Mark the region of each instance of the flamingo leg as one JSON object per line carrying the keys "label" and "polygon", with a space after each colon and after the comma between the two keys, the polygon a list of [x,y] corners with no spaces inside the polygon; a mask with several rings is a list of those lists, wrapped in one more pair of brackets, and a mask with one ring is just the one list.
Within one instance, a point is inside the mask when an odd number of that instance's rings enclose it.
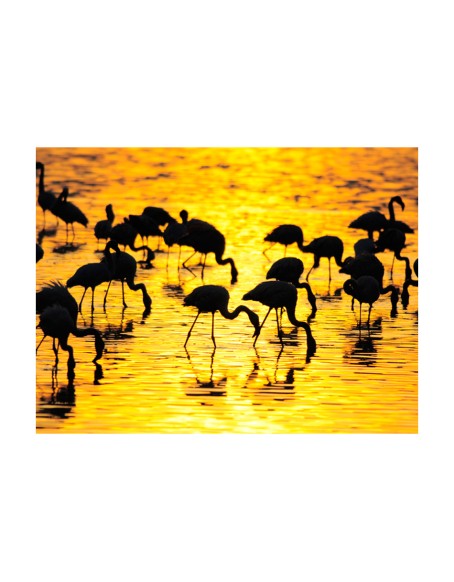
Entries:
{"label": "flamingo leg", "polygon": [[372,306],[372,304],[370,304],[369,307],[368,315],[368,319],[367,323],[368,329],[370,326],[370,318]]}
{"label": "flamingo leg", "polygon": [[284,248],[284,257],[286,257],[287,245],[285,245]]}
{"label": "flamingo leg", "polygon": [[267,251],[271,249],[276,243],[272,243],[271,245],[262,251],[262,255],[263,253],[268,259],[269,260],[270,260],[267,254]]}
{"label": "flamingo leg", "polygon": [[92,302],[91,306],[92,310],[92,314],[93,314],[94,308],[94,287],[92,287]]}
{"label": "flamingo leg", "polygon": [[105,309],[108,292],[112,281],[111,279],[108,284],[108,286],[105,293],[103,305],[104,309]]}
{"label": "flamingo leg", "polygon": [[284,345],[283,342],[282,335],[282,330],[279,324],[278,308],[275,308],[276,317],[277,329],[279,339],[282,346]]}
{"label": "flamingo leg", "polygon": [[[186,267],[186,265],[187,261],[188,261],[195,255],[197,251],[194,251],[182,264],[183,268],[187,268],[188,269],[188,267]],[[181,251],[181,246],[180,249]]]}
{"label": "flamingo leg", "polygon": [[329,257],[329,282],[331,282],[331,257]]}
{"label": "flamingo leg", "polygon": [[260,326],[259,331],[254,341],[253,345],[254,347],[259,336],[263,326],[265,322],[268,317],[268,316],[271,311],[272,307],[270,307],[261,325]]}
{"label": "flamingo leg", "polygon": [[198,318],[201,312],[199,311],[196,316],[193,322],[189,331],[185,342],[184,346],[185,348],[187,344],[193,329]]}
{"label": "flamingo leg", "polygon": [[122,295],[123,307],[126,308],[127,308],[127,305],[125,301],[124,288],[124,281],[122,278],[121,282],[122,288]]}
{"label": "flamingo leg", "polygon": [[205,254],[204,257],[204,259],[203,263],[201,277],[203,282],[204,274],[204,270],[206,262],[207,256],[207,254]]}
{"label": "flamingo leg", "polygon": [[39,343],[36,349],[36,353],[37,353],[40,346],[44,340],[47,336],[45,334]]}
{"label": "flamingo leg", "polygon": [[214,312],[212,312],[212,335],[211,335],[213,343],[215,348],[217,347],[216,345],[214,333]]}
{"label": "flamingo leg", "polygon": [[360,302],[360,312],[359,325],[360,330],[361,328],[361,324],[362,308],[362,302]]}
{"label": "flamingo leg", "polygon": [[73,238],[72,236],[71,244],[72,244],[75,238],[74,223],[71,223]]}
{"label": "flamingo leg", "polygon": [[82,304],[85,294],[87,290],[87,288],[85,288],[80,302],[79,305],[79,311],[81,314],[82,310]]}

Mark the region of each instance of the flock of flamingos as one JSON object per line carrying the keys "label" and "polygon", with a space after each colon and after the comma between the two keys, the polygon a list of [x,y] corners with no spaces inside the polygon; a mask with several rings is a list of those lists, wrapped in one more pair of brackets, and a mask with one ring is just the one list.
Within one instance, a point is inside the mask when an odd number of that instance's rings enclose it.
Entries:
{"label": "flock of flamingos", "polygon": [[[186,337],[185,348],[200,314],[212,313],[211,339],[215,347],[214,316],[217,311],[225,318],[234,319],[245,312],[254,330],[253,335],[255,345],[270,311],[275,310],[278,336],[283,348],[282,318],[284,309],[291,324],[304,329],[307,337],[307,352],[310,356],[316,352],[316,342],[309,323],[296,319],[295,312],[299,288],[305,288],[312,311],[308,321],[314,316],[317,309],[316,299],[308,282],[311,271],[319,266],[321,257],[329,260],[329,277],[331,281],[331,258],[340,268],[340,272],[351,276],[343,285],[344,291],[352,297],[352,310],[356,299],[360,305],[359,329],[363,303],[369,305],[367,325],[369,329],[371,308],[380,295],[390,293],[392,315],[396,313],[399,297],[405,309],[409,302],[409,287],[418,285],[417,279],[413,279],[409,258],[401,255],[406,243],[406,234],[414,234],[414,229],[395,218],[395,203],[404,211],[405,206],[401,196],[393,196],[388,203],[389,217],[377,211],[366,212],[350,223],[349,228],[367,231],[368,237],[357,241],[354,246],[355,256],[343,259],[343,241],[337,236],[320,236],[305,246],[301,227],[290,224],[279,225],[263,239],[271,245],[279,244],[284,246],[284,257],[273,263],[267,274],[266,279],[244,295],[243,300],[260,302],[269,308],[262,322],[254,311],[243,304],[229,312],[229,293],[226,288],[216,285],[201,285],[184,298],[184,305],[195,307],[198,311]],[[141,215],[131,215],[121,223],[113,225],[115,218],[112,205],[106,206],[106,219],[95,224],[94,233],[97,241],[107,241],[101,261],[82,265],[65,284],[52,281],[36,293],[36,311],[39,316],[38,326],[44,334],[36,350],[47,336],[51,337],[57,365],[59,346],[68,353],[68,372],[75,367],[73,348],[68,344],[69,336],[94,336],[96,355],[92,362],[97,362],[103,355],[104,341],[99,331],[93,327],[77,328],[77,320],[87,289],[92,291],[91,308],[93,312],[95,287],[107,282],[103,305],[105,310],[111,281],[121,281],[123,305],[126,309],[124,282],[132,291],[141,291],[146,314],[151,310],[152,299],[143,283],[135,283],[137,260],[125,250],[144,251],[144,265],[150,266],[155,254],[148,246],[148,237],[161,237],[169,248],[174,245],[190,247],[195,252],[182,263],[183,268],[195,253],[200,253],[203,260],[201,274],[202,282],[207,255],[212,252],[218,265],[230,265],[231,284],[237,281],[238,271],[232,258],[224,258],[225,238],[212,224],[189,216],[185,209],[180,212],[181,223],[160,207],[146,207]],[[72,245],[75,237],[74,222],[87,227],[87,217],[77,206],[68,200],[68,190],[65,186],[59,197],[45,188],[45,164],[36,161],[36,169],[39,175],[38,188],[38,203],[43,212],[43,232],[47,210],[66,224],[66,245]],[[395,259],[405,262],[405,280],[402,290],[393,285],[383,286],[384,268],[376,254],[386,250],[393,251]],[[300,282],[304,267],[301,259],[285,256],[288,245],[297,244],[300,251],[313,254],[314,262],[306,276],[306,282]],[[79,305],[68,290],[76,286],[82,286],[84,290]],[[36,262],[43,258],[43,249],[36,243]],[[413,264],[413,272],[418,276],[418,259]],[[138,236],[142,238],[142,245],[136,248],[135,243]],[[72,230],[72,241],[68,241],[70,225]]]}

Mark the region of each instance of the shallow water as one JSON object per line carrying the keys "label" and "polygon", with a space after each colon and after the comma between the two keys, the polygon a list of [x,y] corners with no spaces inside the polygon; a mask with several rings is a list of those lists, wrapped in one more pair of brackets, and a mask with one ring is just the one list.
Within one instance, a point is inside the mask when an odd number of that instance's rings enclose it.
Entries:
{"label": "shallow water", "polygon": [[[183,305],[183,297],[202,284],[198,255],[189,262],[192,272],[178,267],[178,246],[171,247],[169,255],[162,241],[151,269],[138,268],[136,282],[144,282],[153,301],[151,313],[145,316],[141,293],[125,288],[127,308],[122,307],[120,282],[111,283],[106,311],[102,310],[105,284],[95,290],[95,310],[91,314],[91,290],[87,291],[77,326],[94,326],[102,332],[107,346],[103,357],[95,367],[93,337],[70,338],[77,364],[73,383],[67,380],[66,353],[60,350],[58,367],[55,371],[52,341],[47,337],[37,353],[36,432],[98,433],[123,432],[195,433],[208,432],[265,433],[416,433],[418,425],[418,288],[410,287],[410,302],[406,311],[399,302],[397,317],[391,317],[390,296],[382,296],[372,308],[370,332],[364,325],[368,309],[363,306],[363,326],[358,330],[359,307],[351,311],[351,298],[341,291],[346,277],[332,261],[332,280],[329,286],[327,258],[310,274],[310,284],[317,298],[318,310],[310,325],[318,346],[314,356],[306,358],[306,332],[293,327],[284,316],[284,350],[279,343],[273,313],[268,319],[254,349],[251,326],[245,314],[232,321],[215,316],[216,351],[211,340],[211,314],[201,314],[185,351],[184,342],[197,311]],[[112,202],[117,224],[130,214],[140,214],[146,206],[161,206],[176,218],[183,207],[193,216],[214,224],[227,238],[225,257],[233,257],[239,273],[237,284],[230,284],[230,266],[217,265],[212,254],[208,256],[203,283],[223,285],[230,291],[230,310],[242,302],[264,318],[267,307],[240,298],[264,279],[272,262],[285,255],[283,246],[274,245],[265,257],[263,237],[279,224],[293,223],[303,228],[305,243],[325,234],[340,236],[344,243],[344,257],[353,256],[353,244],[367,233],[348,228],[350,222],[364,212],[375,209],[387,215],[390,196],[401,194],[406,206],[403,213],[397,206],[396,217],[415,228],[402,254],[409,257],[412,265],[418,254],[417,225],[417,150],[413,148],[210,149],[174,148],[148,149],[38,148],[37,159],[45,164],[45,187],[58,193],[67,184],[71,200],[89,217],[88,228],[76,223],[73,251],[65,252],[66,231],[61,220],[55,232],[56,217],[46,212],[46,227],[51,233],[40,237],[44,215],[37,204],[36,234],[41,239],[45,257],[36,265],[36,289],[53,280],[65,281],[83,264],[101,260],[93,230],[96,222],[105,218],[105,205]],[[299,290],[297,318],[306,320],[311,310],[304,290]],[[303,259],[306,274],[313,262],[313,254],[303,254],[292,244],[286,254]],[[401,287],[404,280],[404,262],[394,262],[393,283]],[[378,254],[385,267],[385,283],[389,280],[392,252]],[[70,291],[79,303],[84,289],[76,287]],[[181,262],[193,251],[183,246]],[[128,250],[139,261],[143,253]],[[156,250],[157,239],[150,239],[150,246]],[[43,335],[37,329],[37,344]]]}

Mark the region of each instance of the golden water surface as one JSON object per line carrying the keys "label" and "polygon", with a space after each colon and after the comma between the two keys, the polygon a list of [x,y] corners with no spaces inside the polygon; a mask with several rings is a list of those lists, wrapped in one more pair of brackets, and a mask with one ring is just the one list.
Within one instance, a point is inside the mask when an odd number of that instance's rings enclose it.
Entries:
{"label": "golden water surface", "polygon": [[[194,273],[178,267],[178,246],[168,252],[162,240],[151,270],[138,267],[136,281],[145,283],[153,302],[150,315],[145,316],[141,293],[125,288],[127,308],[122,307],[120,282],[112,282],[106,311],[102,310],[106,283],[95,290],[95,310],[91,314],[91,289],[86,294],[77,326],[93,326],[101,331],[107,349],[95,367],[93,337],[70,337],[77,363],[73,385],[67,381],[66,353],[60,349],[58,366],[55,370],[51,339],[44,340],[36,357],[36,432],[99,433],[338,433],[416,433],[418,425],[418,288],[410,287],[410,303],[405,311],[400,302],[397,317],[391,317],[390,295],[379,297],[372,310],[370,331],[358,328],[359,306],[351,311],[351,298],[341,291],[346,277],[332,261],[332,282],[328,284],[328,260],[322,258],[320,267],[312,271],[309,282],[317,298],[318,311],[311,324],[318,351],[307,359],[305,330],[293,327],[284,316],[284,350],[279,343],[274,315],[270,314],[254,349],[251,324],[245,314],[231,321],[215,315],[216,351],[211,340],[211,314],[201,314],[185,351],[184,342],[197,310],[183,306],[183,298],[202,283],[198,254],[188,263]],[[305,243],[327,234],[342,238],[345,257],[354,255],[353,244],[368,234],[347,227],[353,219],[372,209],[387,214],[390,196],[401,194],[406,210],[396,209],[396,217],[416,229],[414,234],[406,234],[407,246],[402,253],[413,263],[418,256],[417,221],[417,149],[405,148],[37,148],[37,160],[45,164],[45,188],[59,193],[65,184],[69,189],[69,199],[88,216],[88,228],[75,224],[74,250],[63,252],[67,233],[61,220],[55,233],[56,217],[46,212],[46,228],[51,232],[42,237],[43,212],[36,202],[36,233],[46,254],[36,266],[36,289],[53,280],[65,282],[80,266],[101,260],[93,230],[96,222],[105,218],[105,205],[112,203],[117,224],[130,214],[141,214],[146,206],[162,207],[179,220],[181,209],[216,226],[227,238],[225,257],[233,257],[239,272],[237,284],[230,284],[230,265],[219,266],[209,254],[203,283],[225,286],[230,292],[230,310],[242,303],[255,310],[262,320],[269,308],[255,302],[241,300],[243,295],[264,279],[271,263],[284,255],[284,247],[276,245],[264,256],[264,236],[279,224],[297,224],[303,229]],[[296,317],[305,321],[311,312],[305,291],[300,289]],[[313,262],[313,254],[303,254],[292,244],[286,254],[303,259],[306,273]],[[401,288],[404,280],[404,262],[394,262],[393,282]],[[384,284],[388,283],[393,254],[387,251],[378,255],[385,267]],[[84,289],[75,286],[70,291],[79,303]],[[187,247],[182,248],[181,261],[193,252]],[[150,238],[150,247],[156,248],[159,240]],[[143,253],[128,250],[139,261]],[[37,344],[43,334],[37,329]],[[363,322],[368,308],[363,306]]]}

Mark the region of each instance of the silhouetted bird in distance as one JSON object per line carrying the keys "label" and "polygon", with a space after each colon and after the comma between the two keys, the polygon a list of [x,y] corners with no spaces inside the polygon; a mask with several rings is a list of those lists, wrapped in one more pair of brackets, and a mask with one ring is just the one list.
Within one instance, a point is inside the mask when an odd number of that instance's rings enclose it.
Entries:
{"label": "silhouetted bird in distance", "polygon": [[38,203],[43,211],[43,230],[45,230],[46,211],[51,210],[54,206],[57,198],[55,194],[51,191],[45,189],[44,181],[45,167],[43,163],[36,161],[36,170],[39,171],[38,194]]}
{"label": "silhouetted bird in distance", "polygon": [[303,252],[303,245],[304,237],[302,229],[298,226],[291,224],[284,224],[286,225],[281,225],[272,230],[264,239],[265,242],[269,242],[272,244],[262,252],[266,255],[266,251],[273,247],[276,243],[284,245],[285,249],[284,252],[284,256],[286,256],[287,246],[296,243],[299,249]]}
{"label": "silhouetted bird in distance", "polygon": [[[104,307],[106,306],[107,296],[112,280],[117,280],[121,281],[122,289],[122,295],[123,307],[126,308],[127,306],[124,295],[124,282],[126,282],[129,288],[134,291],[142,290],[143,301],[146,312],[150,310],[152,302],[151,298],[148,293],[146,287],[143,283],[134,283],[137,269],[137,263],[134,257],[127,253],[120,250],[117,242],[113,241],[109,241],[106,246],[104,252],[104,256],[101,262],[106,264],[111,274],[111,278],[104,296]],[[111,248],[115,253],[110,252]]]}
{"label": "silhouetted bird in distance", "polygon": [[66,244],[68,244],[68,225],[71,224],[73,235],[72,243],[75,237],[74,227],[74,223],[80,223],[86,228],[88,224],[88,220],[84,213],[74,204],[67,201],[67,199],[69,192],[67,187],[64,187],[60,195],[57,199],[52,209],[53,214],[64,221],[66,224]]}
{"label": "silhouetted bird in distance", "polygon": [[396,203],[400,205],[403,211],[405,207],[403,200],[400,196],[393,196],[388,203],[389,215],[390,215],[389,219],[380,212],[376,211],[367,212],[356,219],[349,224],[349,228],[353,228],[366,230],[370,239],[373,239],[373,232],[379,232],[387,228],[398,228],[404,232],[411,233],[415,232],[409,226],[402,222],[395,220],[395,214],[393,204]]}
{"label": "silhouetted bird in distance", "polygon": [[355,298],[360,304],[360,311],[359,328],[361,325],[361,318],[362,304],[365,303],[369,304],[369,311],[368,313],[367,328],[370,324],[370,316],[373,303],[380,297],[380,287],[378,281],[372,276],[365,275],[360,277],[357,279],[350,279],[344,282],[344,286],[343,287],[345,292]]}
{"label": "silhouetted bird in distance", "polygon": [[169,214],[165,209],[158,207],[148,206],[143,210],[142,215],[143,217],[151,219],[157,226],[160,234],[150,236],[158,236],[158,244],[157,251],[160,247],[160,238],[162,238],[163,234],[158,227],[169,225],[177,220]]}
{"label": "silhouetted bird in distance", "polygon": [[205,285],[196,288],[188,295],[184,299],[184,306],[193,306],[197,308],[198,312],[187,335],[184,347],[186,347],[196,322],[201,313],[212,313],[212,331],[211,336],[214,346],[216,347],[214,332],[214,315],[217,310],[225,318],[231,320],[237,318],[240,313],[244,312],[248,315],[249,319],[255,330],[253,336],[254,338],[259,332],[259,318],[257,314],[244,305],[239,305],[232,313],[228,309],[228,305],[230,297],[228,291],[224,287],[216,285]]}
{"label": "silhouetted bird in distance", "polygon": [[65,286],[60,281],[53,281],[46,284],[36,293],[36,313],[41,314],[47,306],[49,307],[55,304],[59,304],[67,309],[75,323],[77,322],[78,314],[78,307],[77,302]]}
{"label": "silhouetted bird in distance", "polygon": [[307,338],[307,350],[310,355],[314,354],[316,349],[316,343],[311,331],[310,325],[305,322],[297,320],[295,314],[297,299],[297,289],[293,284],[281,281],[266,281],[259,284],[253,289],[243,296],[243,300],[250,300],[257,301],[269,307],[269,309],[261,325],[258,333],[254,342],[255,346],[259,334],[271,310],[275,308],[279,340],[283,347],[282,328],[279,321],[278,308],[285,308],[290,322],[294,326],[304,328]]}
{"label": "silhouetted bird in distance", "polygon": [[96,287],[105,282],[110,282],[112,277],[112,272],[107,263],[103,262],[85,264],[78,268],[72,277],[67,280],[67,287],[70,288],[77,286],[82,286],[84,291],[78,307],[80,313],[82,310],[82,305],[85,294],[88,288],[91,288],[92,292],[92,297],[91,310],[94,311],[94,291]]}
{"label": "silhouetted bird in distance", "polygon": [[405,279],[411,279],[411,272],[410,261],[408,257],[403,257],[401,254],[402,249],[406,246],[406,236],[404,232],[396,228],[390,228],[381,232],[376,243],[377,248],[377,252],[382,252],[385,250],[391,250],[394,254],[391,269],[391,277],[392,277],[394,261],[396,259],[400,261],[404,261],[406,266],[405,271]]}
{"label": "silhouetted bird in distance", "polygon": [[112,204],[108,204],[105,208],[107,218],[103,220],[97,222],[94,229],[94,233],[98,243],[98,249],[99,247],[99,239],[107,240],[109,239],[115,217]]}
{"label": "silhouetted bird in distance", "polygon": [[129,215],[129,218],[124,220],[129,224],[136,229],[137,233],[141,236],[143,246],[144,244],[148,245],[148,237],[158,237],[160,240],[163,236],[163,232],[161,231],[157,222],[149,216],[145,214],[142,215]]}
{"label": "silhouetted bird in distance", "polygon": [[236,283],[238,276],[238,272],[232,258],[223,258],[226,243],[224,235],[213,226],[208,223],[197,223],[193,218],[185,224],[187,224],[188,232],[179,239],[180,246],[188,246],[194,249],[195,252],[183,262],[183,267],[189,269],[186,265],[187,261],[197,252],[200,252],[204,257],[202,269],[202,280],[203,278],[206,261],[208,253],[214,253],[217,264],[222,265],[230,264],[231,270],[231,284]]}
{"label": "silhouetted bird in distance", "polygon": [[317,310],[316,299],[308,282],[302,284],[299,280],[304,271],[304,264],[299,258],[289,257],[284,257],[274,262],[266,274],[266,280],[274,279],[291,283],[297,288],[304,288],[307,292],[308,300],[312,308],[311,317],[315,316]]}
{"label": "silhouetted bird in distance", "polygon": [[329,259],[329,283],[331,280],[331,258],[334,258],[338,266],[342,267],[342,257],[344,248],[342,240],[339,237],[327,235],[315,239],[307,245],[304,245],[302,249],[304,253],[312,253],[314,256],[314,263],[306,275],[306,280],[308,280],[311,272],[314,268],[318,268],[320,264],[320,258],[325,257]]}

